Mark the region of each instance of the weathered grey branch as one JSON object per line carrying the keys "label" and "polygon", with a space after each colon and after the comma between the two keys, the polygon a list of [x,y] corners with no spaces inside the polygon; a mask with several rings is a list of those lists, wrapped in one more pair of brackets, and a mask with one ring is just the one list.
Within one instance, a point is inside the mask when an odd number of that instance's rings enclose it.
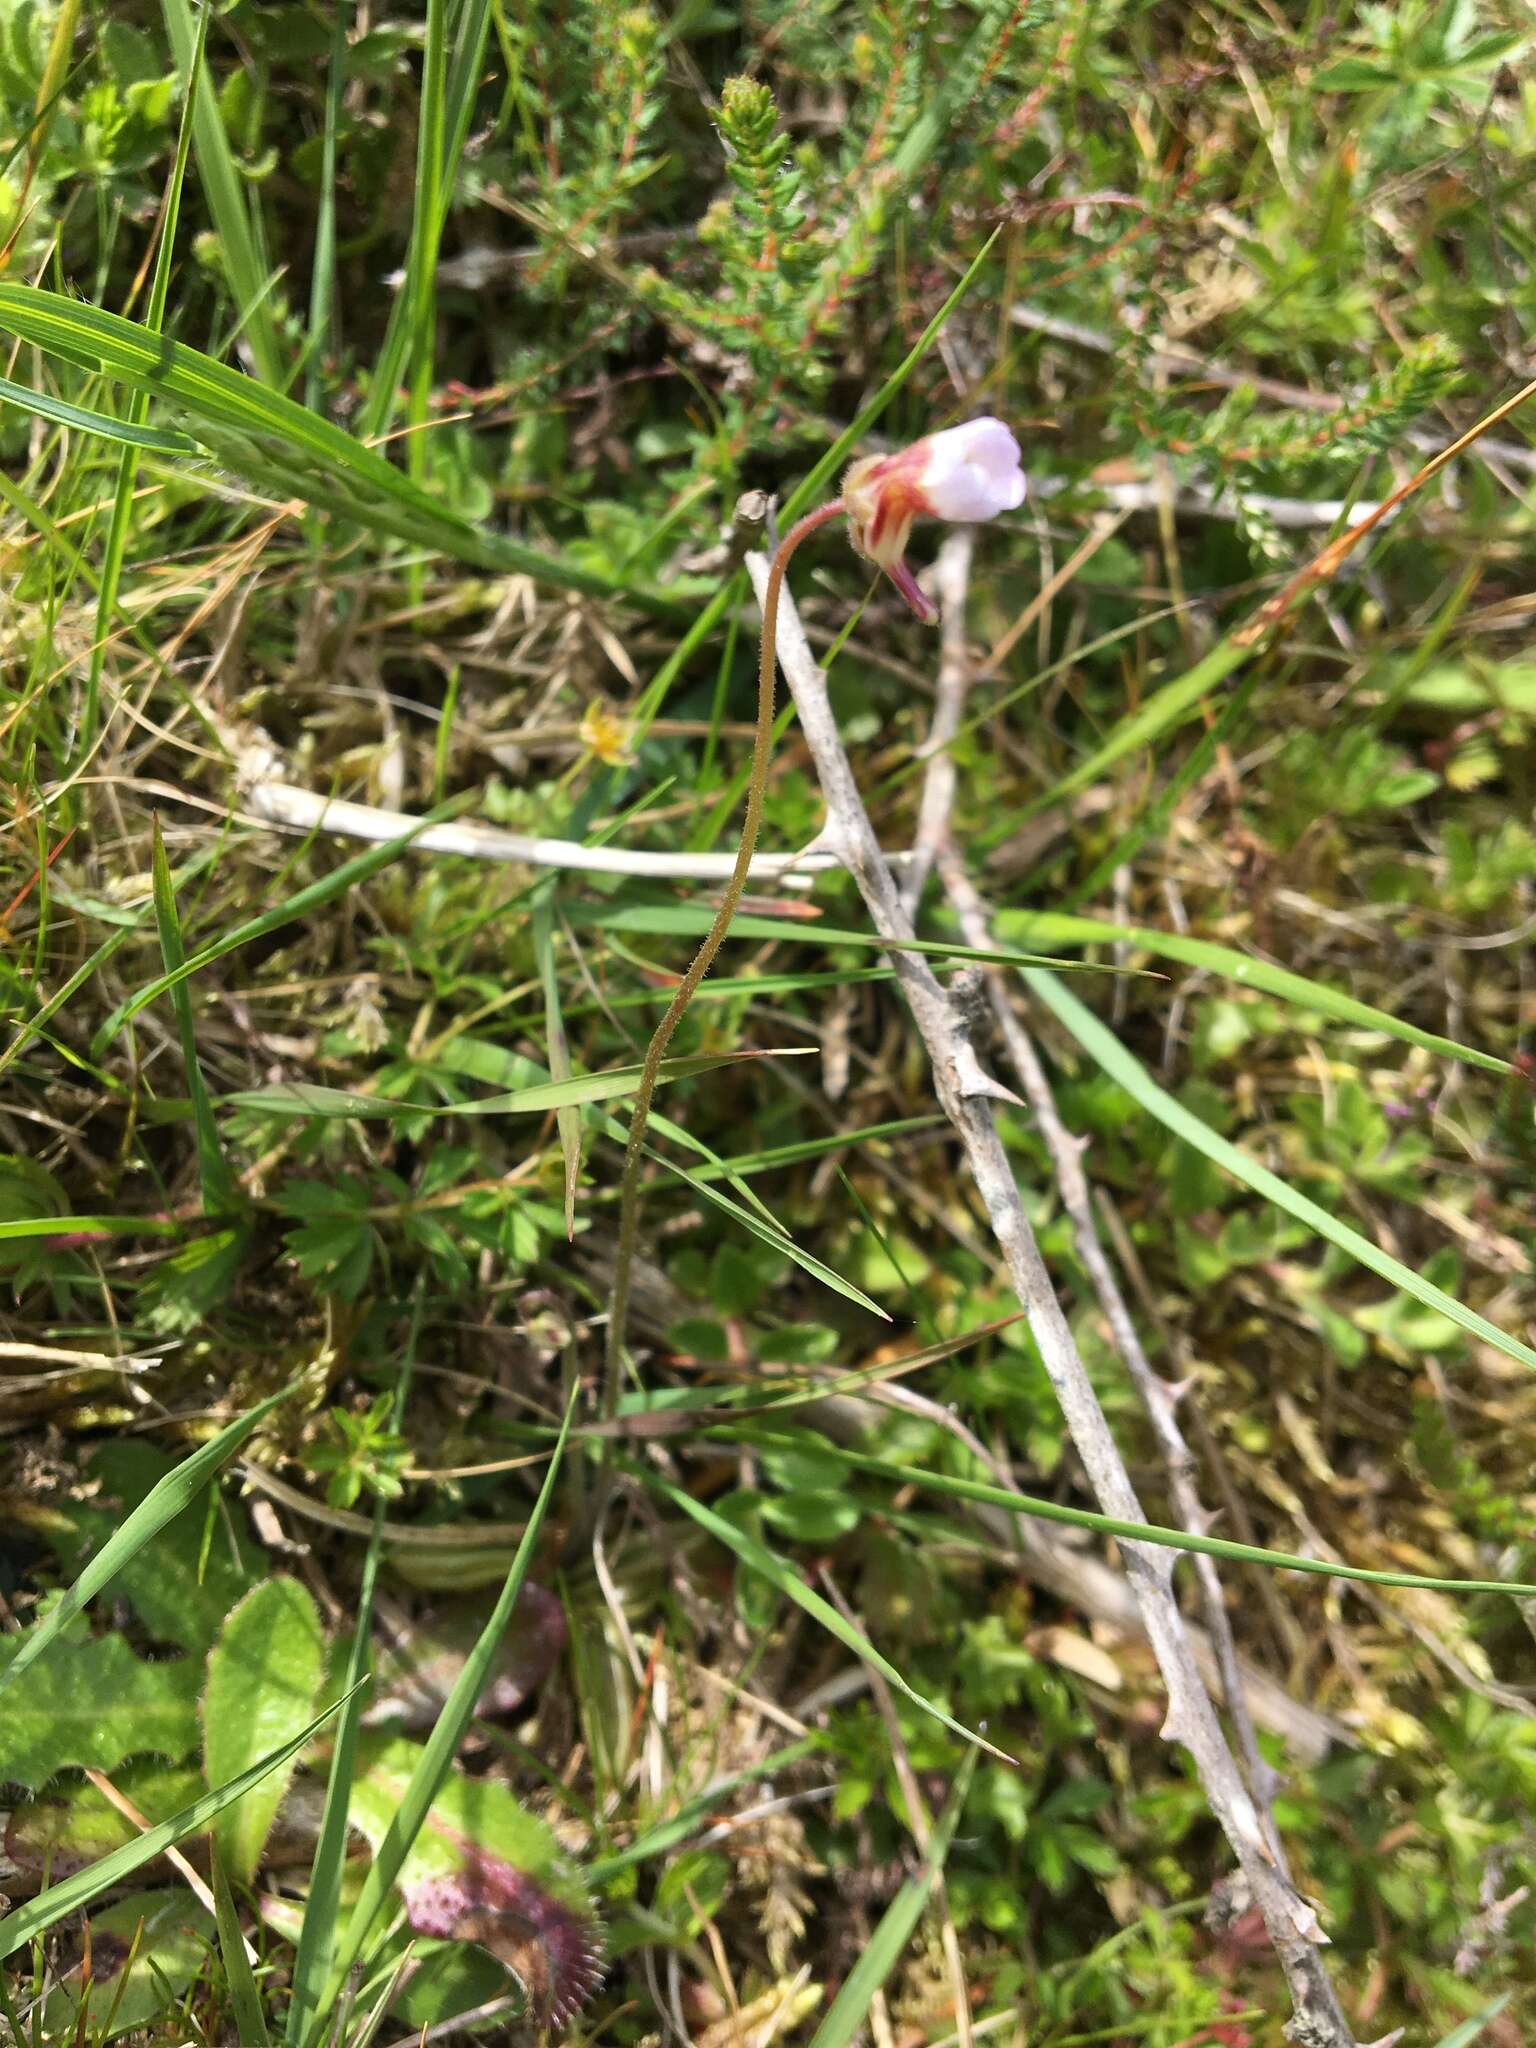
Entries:
{"label": "weathered grey branch", "polygon": [[[1103,1510],[1121,1519],[1145,1521],[1144,1515],[1038,1250],[987,1097],[1018,1099],[983,1072],[971,1042],[969,1022],[919,956],[893,949],[890,959],[932,1063],[937,1095],[958,1136],[1095,1497]],[[1127,1569],[1169,1697],[1164,1736],[1184,1743],[1273,1941],[1289,1985],[1294,2011],[1287,2030],[1300,2048],[1356,2048],[1318,1950],[1324,1936],[1315,1913],[1273,1861],[1263,1826],[1200,1676],[1173,1589],[1173,1558],[1129,1542],[1124,1547]],[[830,709],[823,677],[807,645],[793,604],[786,601],[780,616],[779,657],[828,807],[827,842],[840,851],[878,933],[905,942],[914,933],[864,807]],[[760,600],[768,582],[768,563],[756,554],[746,562]]]}
{"label": "weathered grey branch", "polygon": [[[1195,1485],[1196,1461],[1177,1420],[1177,1404],[1185,1389],[1167,1382],[1153,1370],[1097,1230],[1088,1182],[1083,1169],[1081,1141],[1062,1124],[1050,1085],[1032,1041],[1010,999],[1003,973],[993,970],[986,975],[991,1004],[1009,1054],[1051,1158],[1062,1203],[1073,1228],[1078,1253],[1102,1309],[1114,1343],[1149,1420],[1168,1476],[1170,1493],[1183,1528],[1205,1534],[1212,1520],[1201,1504]],[[1259,1752],[1245,1695],[1235,1642],[1214,1560],[1198,1553],[1191,1560],[1232,1726],[1278,1868],[1285,1869],[1284,1852],[1267,1807],[1275,1787],[1273,1774]],[[985,950],[995,949],[988,912],[952,847],[941,855],[942,880],[968,945]]]}

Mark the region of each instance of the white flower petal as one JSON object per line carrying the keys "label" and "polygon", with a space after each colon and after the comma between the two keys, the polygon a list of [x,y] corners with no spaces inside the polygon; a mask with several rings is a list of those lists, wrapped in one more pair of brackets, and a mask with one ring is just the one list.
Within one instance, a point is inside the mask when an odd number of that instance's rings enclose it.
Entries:
{"label": "white flower petal", "polygon": [[953,522],[980,522],[1017,507],[1023,500],[1026,488],[1017,440],[1005,424],[993,417],[984,417],[931,436],[924,444],[927,456],[922,477],[922,490],[933,516]]}

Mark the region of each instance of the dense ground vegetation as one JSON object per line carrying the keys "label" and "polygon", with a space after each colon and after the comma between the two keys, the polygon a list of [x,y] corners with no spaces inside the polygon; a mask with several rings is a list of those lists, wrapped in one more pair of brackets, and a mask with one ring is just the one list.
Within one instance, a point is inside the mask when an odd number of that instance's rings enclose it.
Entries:
{"label": "dense ground vegetation", "polygon": [[[1094,1504],[859,892],[839,871],[755,887],[657,1099],[627,1395],[605,1422],[601,1366],[626,1102],[583,1078],[633,1066],[711,905],[710,884],[410,844],[422,815],[611,852],[730,853],[750,732],[756,628],[739,497],[788,499],[872,400],[866,451],[992,412],[1022,441],[1032,496],[948,565],[965,699],[951,830],[1001,947],[1071,963],[1008,988],[1084,1161],[1090,1214],[1154,1368],[1172,1383],[1215,1536],[1403,1575],[1533,1580],[1531,938],[1536,922],[1533,432],[1522,411],[1442,472],[1243,659],[1210,658],[1329,539],[1529,374],[1536,314],[1531,15],[1515,1],[945,0],[445,0],[429,6],[0,0],[0,338],[0,928],[0,1471],[5,1891],[14,1912],[0,2039],[388,2043],[559,2027],[606,2042],[1131,2044],[1280,2048],[1288,1994],[1185,1752],[1159,1739],[1164,1693],[1106,1536],[1018,1522],[955,1484],[1004,1481],[1070,1509]],[[1536,2031],[1536,1728],[1530,1619],[1511,1598],[1364,1585],[1221,1562],[1282,1836],[1356,2037],[1516,2047]],[[793,583],[866,804],[887,848],[914,844],[941,645],[835,536],[806,546]],[[1006,1149],[1072,1328],[1152,1522],[1182,1522],[1158,1440],[1134,1397],[1038,1115],[998,1104]],[[814,764],[786,715],[769,785],[764,848],[801,848],[823,822]],[[289,1747],[288,1761],[185,1834],[186,1860],[102,1866],[160,1823]],[[916,920],[951,986],[959,926],[936,876]],[[372,807],[370,845],[320,815],[325,797]],[[1016,1088],[1005,1047],[972,1005],[979,1059]],[[59,1594],[104,1558],[94,1601]]]}

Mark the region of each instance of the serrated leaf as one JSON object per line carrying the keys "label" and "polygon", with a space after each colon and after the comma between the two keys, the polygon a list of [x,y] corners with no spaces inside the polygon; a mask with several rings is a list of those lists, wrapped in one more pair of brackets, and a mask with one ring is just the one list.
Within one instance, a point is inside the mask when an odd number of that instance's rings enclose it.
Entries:
{"label": "serrated leaf", "polygon": [[135,1839],[57,1884],[0,1919],[0,1961],[18,1952],[49,1928],[73,1914],[153,1860],[171,1846],[202,1830],[214,1816],[241,1796],[266,1773],[281,1766],[319,1732],[325,1721],[344,1707],[360,1688],[355,1687],[329,1706],[283,1748],[263,1758],[240,1778],[202,1795],[171,1818],[137,1835]]}
{"label": "serrated leaf", "polygon": [[[191,1658],[153,1664],[140,1659],[120,1635],[81,1639],[73,1635],[57,1639],[33,1660],[9,1690],[0,1729],[0,1778],[36,1790],[63,1769],[91,1767],[109,1773],[128,1757],[152,1753],[177,1761],[196,1746],[199,1668]],[[0,1639],[0,1669],[18,1660],[33,1631],[24,1636]]]}
{"label": "serrated leaf", "polygon": [[[287,1742],[311,1720],[324,1675],[325,1649],[321,1620],[311,1594],[294,1579],[281,1576],[255,1588],[229,1616],[208,1657],[207,1687],[202,1704],[204,1763],[209,1784],[218,1785],[237,1777],[262,1756]],[[287,1786],[292,1762],[270,1773],[218,1818],[215,1839],[227,1869],[247,1883],[254,1876],[266,1838]]]}
{"label": "serrated leaf", "polygon": [[[412,1928],[429,1937],[479,1940],[520,1979],[534,2008],[550,2023],[562,2024],[587,2000],[601,1976],[601,1931],[586,1887],[549,1827],[519,1802],[507,1786],[492,1778],[471,1778],[454,1768],[443,1783],[396,1878]],[[370,1744],[352,1796],[351,1821],[377,1851],[424,1756],[420,1746],[402,1739]]]}

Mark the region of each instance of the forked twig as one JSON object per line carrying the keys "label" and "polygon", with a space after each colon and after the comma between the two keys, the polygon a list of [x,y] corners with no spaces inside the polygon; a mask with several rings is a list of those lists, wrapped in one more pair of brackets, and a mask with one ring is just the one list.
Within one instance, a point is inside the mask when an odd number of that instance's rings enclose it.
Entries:
{"label": "forked twig", "polygon": [[[940,1102],[954,1127],[1095,1496],[1105,1511],[1128,1520],[1145,1518],[1038,1249],[987,1097],[1009,1093],[983,1074],[970,1039],[970,1024],[920,957],[897,948],[891,961],[929,1055]],[[1273,1941],[1289,1985],[1294,2011],[1288,2030],[1299,2048],[1356,2048],[1317,1947],[1324,1937],[1315,1912],[1273,1860],[1263,1823],[1226,1741],[1197,1665],[1173,1587],[1173,1561],[1132,1543],[1125,1545],[1126,1564],[1170,1700],[1163,1734],[1185,1745]],[[914,933],[881,852],[831,712],[822,674],[811,654],[792,603],[784,600],[778,632],[779,660],[792,693],[828,810],[828,840],[839,848],[881,937],[907,943]],[[750,556],[747,565],[761,602],[768,586],[768,563]]]}

